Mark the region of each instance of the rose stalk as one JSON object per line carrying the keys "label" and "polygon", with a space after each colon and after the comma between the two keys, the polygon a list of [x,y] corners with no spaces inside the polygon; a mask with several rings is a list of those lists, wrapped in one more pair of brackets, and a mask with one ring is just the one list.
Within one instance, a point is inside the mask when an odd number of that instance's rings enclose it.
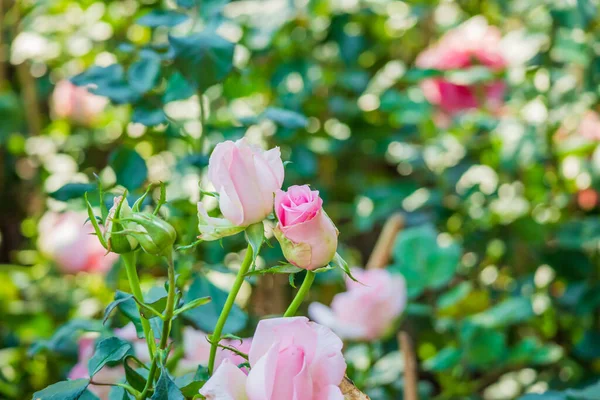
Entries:
{"label": "rose stalk", "polygon": [[323,209],[323,201],[320,197],[318,191],[312,191],[308,185],[302,186],[291,186],[287,192],[279,190],[275,197],[275,213],[278,219],[278,223],[274,230],[275,235],[280,244],[285,257],[292,265],[307,270],[304,281],[294,299],[284,314],[285,318],[294,316],[315,279],[315,270],[325,266],[333,259],[336,253],[338,241],[338,230]]}
{"label": "rose stalk", "polygon": [[[209,158],[208,177],[218,194],[220,210],[224,218],[209,217],[202,202],[198,203],[200,240],[215,240],[238,233],[247,229],[255,230],[253,225],[260,224],[258,231],[262,229],[262,222],[273,210],[273,195],[281,187],[284,177],[284,170],[279,147],[266,151],[250,144],[244,138],[235,142],[229,141],[219,143]],[[213,373],[218,344],[221,338],[223,328],[247,273],[257,256],[258,248],[253,249],[251,240],[248,236],[249,243],[245,256],[211,337],[211,347],[208,366],[209,372]]]}

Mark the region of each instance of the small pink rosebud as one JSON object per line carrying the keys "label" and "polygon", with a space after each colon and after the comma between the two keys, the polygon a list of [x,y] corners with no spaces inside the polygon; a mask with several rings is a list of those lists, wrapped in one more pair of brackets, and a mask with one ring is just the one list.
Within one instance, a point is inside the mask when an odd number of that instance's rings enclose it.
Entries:
{"label": "small pink rosebud", "polygon": [[275,197],[275,212],[279,221],[275,229],[274,233],[282,248],[285,258],[292,264],[300,268],[311,270],[326,266],[334,257],[337,249],[338,239],[338,230],[321,206],[323,202],[318,191],[311,191],[308,185],[290,187],[287,192],[279,190]]}

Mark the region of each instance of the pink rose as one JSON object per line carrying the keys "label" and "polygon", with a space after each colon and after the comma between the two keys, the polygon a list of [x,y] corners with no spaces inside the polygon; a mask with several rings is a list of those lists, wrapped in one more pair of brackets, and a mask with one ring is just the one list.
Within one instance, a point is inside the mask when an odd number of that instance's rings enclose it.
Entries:
{"label": "pink rose", "polygon": [[311,191],[308,185],[290,187],[287,192],[279,190],[275,197],[275,212],[279,221],[274,231],[276,237],[280,243],[285,257],[292,264],[298,267],[311,270],[325,266],[332,260],[336,253],[338,240],[338,230],[322,208],[322,201],[318,191]]}
{"label": "pink rose", "polygon": [[60,80],[55,87],[52,96],[52,102],[54,113],[60,118],[68,118],[75,122],[82,124],[88,124],[94,121],[107,105],[108,101],[105,97],[98,96],[88,92],[86,88],[77,86],[66,80]]}
{"label": "pink rose", "polygon": [[343,395],[338,387],[344,376],[346,364],[342,354],[342,342],[330,329],[309,321],[303,316],[293,318],[278,318],[260,321],[253,339],[249,354],[250,372],[247,378],[240,372],[235,371],[234,365],[228,360],[222,363],[216,372],[200,391],[207,399],[224,400],[281,400],[285,399],[296,400],[343,400]]}
{"label": "pink rose", "polygon": [[200,237],[205,240],[213,240],[239,232],[242,228],[262,221],[273,211],[273,195],[282,185],[284,177],[284,170],[278,146],[266,152],[242,139],[235,142],[227,141],[218,144],[211,155],[208,168],[208,177],[219,195],[219,206],[224,218],[213,218],[208,216],[202,203],[198,203],[198,209]]}
{"label": "pink rose", "polygon": [[[210,350],[210,344],[207,339],[207,334],[190,327],[184,327],[183,334],[184,357],[180,364],[184,369],[195,370],[198,365],[208,366]],[[230,350],[219,347],[217,351],[215,362],[215,370],[223,362],[227,360],[237,366],[246,362],[246,359]],[[252,340],[250,337],[241,341],[225,339],[220,341],[220,344],[238,350],[243,353],[248,354]],[[243,368],[243,372],[247,373],[247,369]]]}
{"label": "pink rose", "polygon": [[113,253],[107,253],[94,233],[94,229],[90,223],[86,223],[88,214],[70,211],[62,213],[48,212],[41,218],[38,228],[38,246],[42,253],[54,261],[62,272],[66,273],[89,272],[107,273],[119,256]]}
{"label": "pink rose", "polygon": [[389,333],[394,323],[403,311],[406,305],[407,299],[406,285],[403,277],[399,275],[390,273],[386,270],[381,269],[373,270],[366,270],[355,268],[352,273],[360,283],[355,282],[348,278],[346,279],[347,291],[336,295],[332,301],[331,308],[319,303],[312,303],[309,307],[309,314],[315,321],[329,327],[341,337],[345,339],[358,340],[372,340],[380,338]]}
{"label": "pink rose", "polygon": [[[495,27],[489,26],[484,17],[478,16],[472,18],[461,25],[445,34],[437,43],[421,53],[416,60],[416,65],[420,68],[442,70],[457,70],[466,69],[475,65],[481,65],[489,68],[493,71],[500,71],[506,67],[507,63],[501,51],[501,32]],[[422,81],[422,88],[427,99],[431,103],[439,106],[442,111],[451,114],[470,109],[478,108],[484,105],[494,111],[498,111],[504,101],[505,83],[499,80],[484,84],[468,85],[452,82],[444,78],[432,78]]]}

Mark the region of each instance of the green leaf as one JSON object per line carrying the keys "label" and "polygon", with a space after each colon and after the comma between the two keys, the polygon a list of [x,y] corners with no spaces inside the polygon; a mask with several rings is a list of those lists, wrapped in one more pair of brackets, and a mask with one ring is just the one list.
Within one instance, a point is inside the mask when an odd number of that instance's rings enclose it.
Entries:
{"label": "green leaf", "polygon": [[68,183],[57,190],[49,194],[49,196],[59,201],[65,202],[69,200],[83,197],[86,192],[93,191],[96,187],[96,185],[91,183]]}
{"label": "green leaf", "polygon": [[442,245],[438,243],[438,233],[430,224],[406,229],[399,234],[394,247],[394,253],[396,264],[390,267],[390,270],[401,273],[406,280],[409,296],[417,296],[426,288],[438,289],[448,283],[455,275],[462,251],[459,245],[454,242],[446,243]]}
{"label": "green leaf", "polygon": [[170,377],[167,370],[162,365],[160,376],[155,388],[154,394],[152,395],[151,400],[185,400],[184,396],[180,390]]}
{"label": "green leaf", "polygon": [[132,116],[132,122],[138,123],[142,124],[146,126],[155,126],[167,122],[167,118],[165,113],[162,108],[158,107],[149,106],[148,104],[141,104],[135,106]]}
{"label": "green leaf", "polygon": [[443,309],[451,307],[467,297],[472,290],[472,286],[471,282],[466,281],[461,283],[444,293],[438,298],[437,305],[438,308]]}
{"label": "green leaf", "polygon": [[[104,314],[103,320],[103,324],[105,324],[113,310],[117,307],[122,303],[131,299],[133,299],[133,295],[122,292],[117,291],[117,294],[115,296],[115,300],[112,301],[106,308]],[[116,297],[118,293],[122,293],[118,298]]]}
{"label": "green leaf", "polygon": [[109,164],[115,172],[118,184],[119,184],[131,191],[136,189],[142,185],[147,178],[147,167],[144,160],[135,150],[126,148],[118,148],[111,153],[109,157]]}
{"label": "green leaf", "polygon": [[126,300],[118,302],[117,307],[119,310],[121,312],[134,324],[138,338],[144,338],[144,334],[138,309],[135,301],[132,295],[119,291],[117,291],[115,295],[115,301],[127,296],[129,297]]}
{"label": "green leaf", "polygon": [[196,92],[195,88],[179,73],[175,71],[169,78],[167,82],[167,86],[163,98],[163,102],[166,103],[174,101],[187,99],[195,94]]}
{"label": "green leaf", "polygon": [[47,349],[56,353],[64,353],[75,346],[79,338],[80,332],[99,332],[103,330],[102,322],[93,320],[73,319],[63,325],[54,332],[50,339],[37,342],[32,346],[28,352],[28,356],[33,356],[43,349]]}
{"label": "green leaf", "polygon": [[87,214],[88,212],[88,217],[94,229],[96,235],[101,244],[104,248],[108,248],[108,245],[105,239],[102,231],[100,228],[92,207],[92,206],[88,200],[87,195],[87,191],[84,195],[84,200],[86,204]]}
{"label": "green leaf", "polygon": [[138,93],[130,87],[125,77],[125,74],[122,66],[118,64],[113,64],[106,67],[94,66],[74,77],[70,80],[76,85],[81,86],[93,85],[95,88],[90,91],[98,95],[107,97],[112,101],[117,104],[131,103],[136,101],[140,97]]}
{"label": "green leaf", "polygon": [[343,270],[349,278],[356,282],[360,282],[351,274],[351,272],[350,268],[347,262],[336,252],[336,253],[333,259],[330,263],[333,267],[337,267]]}
{"label": "green leaf", "polygon": [[141,53],[140,59],[131,65],[128,70],[127,73],[129,84],[134,90],[141,94],[143,94],[149,91],[155,86],[161,71],[161,59],[157,54],[149,51],[146,51]]}
{"label": "green leaf", "polygon": [[97,373],[108,363],[114,363],[123,360],[125,356],[129,355],[134,351],[130,343],[117,337],[110,337],[99,342],[96,347],[94,355],[90,359],[88,363],[88,368],[89,372],[92,377]]}
{"label": "green leaf", "polygon": [[175,316],[179,314],[195,308],[198,307],[202,306],[210,302],[212,298],[208,297],[203,297],[194,300],[186,304],[180,308],[175,311],[174,314]]}
{"label": "green leaf", "polygon": [[213,32],[208,31],[205,31],[182,37],[169,36],[169,41],[175,53],[175,66],[184,77],[202,91],[224,80],[226,76],[230,73],[233,67],[233,57],[235,45]]}
{"label": "green leaf", "polygon": [[[135,389],[141,392],[145,386],[147,380],[147,376],[143,376],[141,373],[134,369],[128,364],[127,359],[130,357],[126,357],[124,363],[125,373],[126,379],[129,385],[130,385]],[[145,369],[141,369],[138,371],[144,372],[148,373]]]}
{"label": "green leaf", "polygon": [[[189,303],[199,298],[206,297],[211,297],[212,301],[203,307],[191,309],[181,314],[197,328],[205,332],[213,332],[222,309],[223,309],[228,293],[216,287],[205,277],[197,274],[184,298],[185,302]],[[245,327],[248,319],[247,314],[242,311],[235,303],[226,322],[223,333],[234,333],[239,331]]]}
{"label": "green leaf", "polygon": [[462,350],[452,347],[446,347],[439,351],[435,356],[428,359],[423,362],[423,367],[426,371],[437,372],[441,372],[449,369],[455,367],[459,363],[462,356]]}
{"label": "green leaf", "polygon": [[89,384],[89,379],[75,379],[77,380],[61,381],[49,386],[42,390],[34,393],[33,400],[78,400]]}
{"label": "green leaf", "polygon": [[171,10],[154,9],[136,20],[136,23],[139,25],[155,28],[163,26],[172,27],[182,23],[188,19],[188,15]]}
{"label": "green leaf", "polygon": [[303,115],[294,111],[279,108],[269,107],[264,112],[262,115],[263,117],[268,119],[285,128],[290,129],[296,129],[305,128],[308,124],[308,119]]}
{"label": "green leaf", "polygon": [[523,322],[528,320],[535,316],[532,306],[531,300],[524,297],[513,297],[505,300],[501,303],[487,310],[472,316],[469,320],[473,323],[480,326],[488,328],[504,327]]}
{"label": "green leaf", "polygon": [[438,77],[443,75],[443,71],[432,69],[410,69],[403,75],[402,79],[409,82],[417,82],[426,79],[431,78]]}
{"label": "green leaf", "polygon": [[507,350],[506,345],[507,338],[505,333],[486,328],[466,322],[461,327],[460,333],[461,347],[464,352],[465,360],[470,364],[476,367],[487,367],[501,360],[505,355]]}
{"label": "green leaf", "polygon": [[208,368],[205,366],[199,365],[195,373],[189,373],[182,377],[176,378],[175,381],[176,384],[180,389],[183,395],[190,398],[197,394],[201,388],[210,377],[208,373]]}
{"label": "green leaf", "polygon": [[245,231],[246,240],[250,245],[252,249],[252,265],[251,270],[254,270],[256,261],[257,258],[263,243],[265,239],[264,234],[264,225],[262,221],[249,226],[248,226]]}

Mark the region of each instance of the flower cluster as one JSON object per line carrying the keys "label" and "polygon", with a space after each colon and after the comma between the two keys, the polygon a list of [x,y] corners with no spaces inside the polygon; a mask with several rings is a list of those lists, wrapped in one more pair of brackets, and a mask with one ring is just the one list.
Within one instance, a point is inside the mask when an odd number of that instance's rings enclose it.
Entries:
{"label": "flower cluster", "polygon": [[217,192],[222,218],[209,216],[202,201],[198,203],[198,211],[200,239],[210,241],[241,232],[250,225],[261,222],[274,212],[278,222],[274,232],[286,258],[291,264],[304,269],[313,270],[327,265],[335,256],[338,240],[338,231],[323,209],[323,203],[318,191],[313,191],[307,186],[291,186],[287,192],[281,190],[284,179],[284,167],[278,147],[265,151],[249,143],[244,138],[235,142],[229,141],[218,144],[210,157],[207,176]]}

